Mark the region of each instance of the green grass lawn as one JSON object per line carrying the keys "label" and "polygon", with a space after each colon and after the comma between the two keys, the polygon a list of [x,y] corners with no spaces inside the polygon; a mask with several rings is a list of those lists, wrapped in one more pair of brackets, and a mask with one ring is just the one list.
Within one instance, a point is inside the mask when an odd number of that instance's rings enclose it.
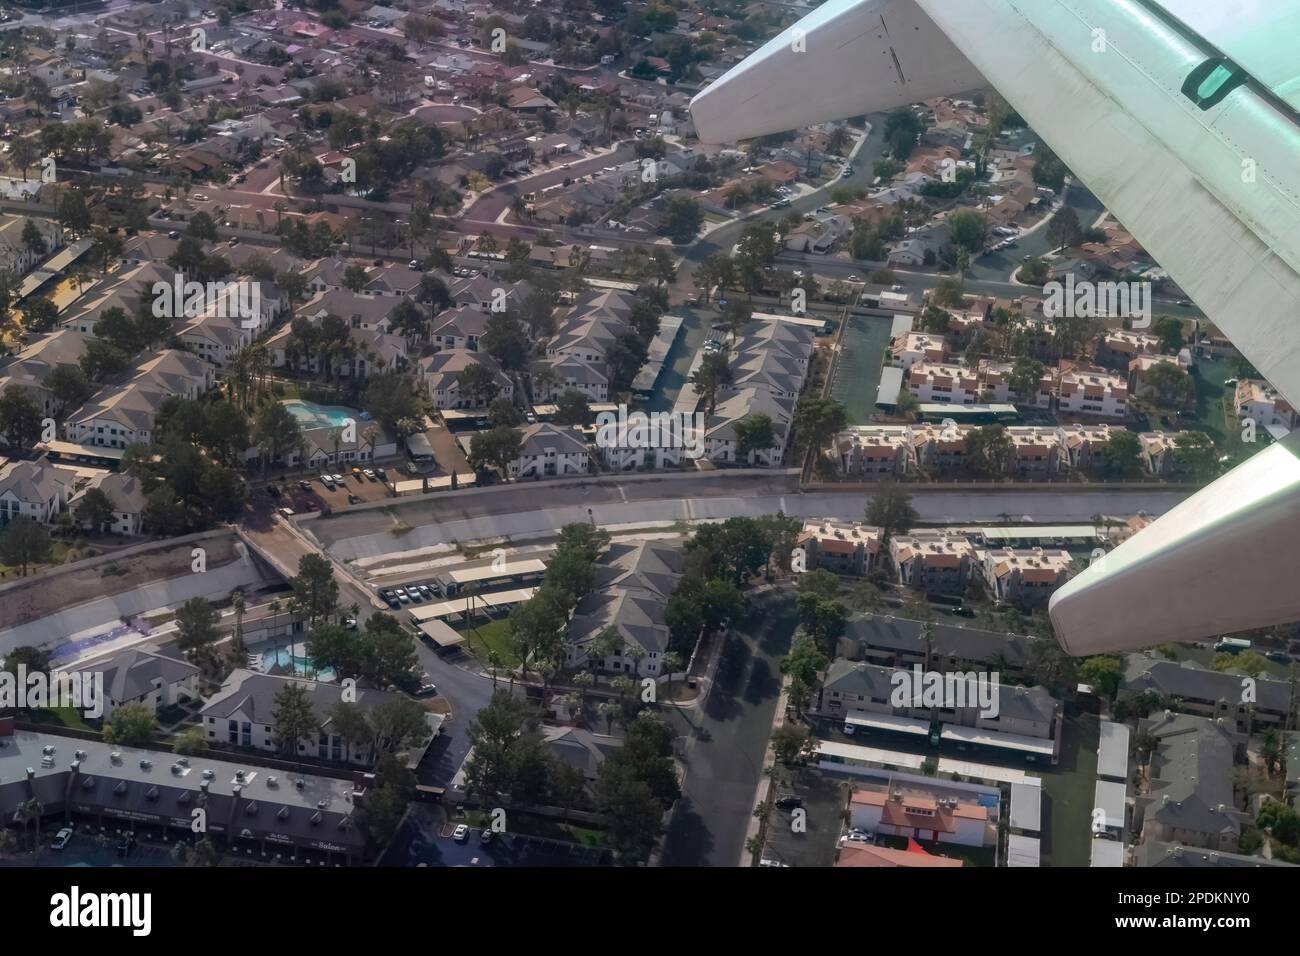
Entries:
{"label": "green grass lawn", "polygon": [[474,628],[462,624],[456,629],[466,637],[465,648],[485,667],[488,663],[488,651],[495,651],[502,668],[517,668],[521,662],[513,647],[508,628],[508,619],[504,617],[487,621],[480,615],[476,615]]}
{"label": "green grass lawn", "polygon": [[1235,375],[1231,363],[1224,361],[1210,361],[1199,358],[1192,372],[1196,388],[1197,401],[1196,414],[1196,427],[1204,431],[1221,447],[1225,441],[1224,414],[1223,400],[1228,391],[1222,383]]}
{"label": "green grass lawn", "polygon": [[96,730],[86,723],[77,709],[70,707],[62,708],[40,708],[32,710],[28,719],[36,723],[42,723],[57,724],[68,728],[91,731]]}
{"label": "green grass lawn", "polygon": [[1099,723],[1096,714],[1071,714],[1066,720],[1060,764],[1041,770],[1047,838],[1043,850],[1043,865],[1056,867],[1089,865],[1091,848],[1090,820],[1095,796]]}
{"label": "green grass lawn", "polygon": [[[520,811],[510,811],[509,816],[509,827],[511,832],[523,835],[564,841],[598,849],[606,847],[606,839],[603,831],[575,823],[565,823],[559,819],[534,815]],[[462,820],[472,827],[486,827],[491,825],[491,815],[485,810],[467,810],[455,818],[458,822]]]}

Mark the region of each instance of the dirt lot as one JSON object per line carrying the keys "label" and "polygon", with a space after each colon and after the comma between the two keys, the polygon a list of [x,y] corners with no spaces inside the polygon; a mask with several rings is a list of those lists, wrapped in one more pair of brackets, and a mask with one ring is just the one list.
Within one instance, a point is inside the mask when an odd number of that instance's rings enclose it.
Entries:
{"label": "dirt lot", "polygon": [[[150,582],[178,576],[190,570],[193,544],[187,543],[85,567],[74,564],[31,577],[29,581],[0,593],[0,629],[18,626],[86,601],[131,590]],[[201,542],[209,569],[221,566],[236,558],[234,535],[206,538]]]}

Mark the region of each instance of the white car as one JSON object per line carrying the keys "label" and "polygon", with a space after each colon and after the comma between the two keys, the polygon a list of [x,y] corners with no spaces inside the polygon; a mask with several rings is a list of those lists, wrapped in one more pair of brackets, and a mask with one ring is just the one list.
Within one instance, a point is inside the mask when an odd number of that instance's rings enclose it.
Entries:
{"label": "white car", "polygon": [[51,849],[56,850],[63,850],[72,839],[74,831],[69,827],[64,827],[58,831],[51,844]]}
{"label": "white car", "polygon": [[332,491],[334,487],[334,481],[331,475],[321,474],[319,477],[320,482]]}
{"label": "white car", "polygon": [[469,827],[464,824],[460,824],[454,829],[453,838],[456,842],[464,842],[467,840],[469,832]]}
{"label": "white car", "polygon": [[344,482],[344,477],[338,474],[330,475],[332,481],[337,485],[343,486]]}

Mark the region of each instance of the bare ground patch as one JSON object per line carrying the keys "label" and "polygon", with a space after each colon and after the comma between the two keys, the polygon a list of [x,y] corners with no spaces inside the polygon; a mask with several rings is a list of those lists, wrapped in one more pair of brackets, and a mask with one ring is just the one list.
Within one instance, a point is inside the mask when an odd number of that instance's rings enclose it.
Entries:
{"label": "bare ground patch", "polygon": [[[85,566],[74,564],[60,567],[32,577],[0,594],[0,630],[16,627],[85,602],[129,591],[149,583],[181,575],[191,570],[193,542]],[[207,568],[212,569],[228,563],[236,558],[234,535],[203,539],[201,543],[206,552]]]}

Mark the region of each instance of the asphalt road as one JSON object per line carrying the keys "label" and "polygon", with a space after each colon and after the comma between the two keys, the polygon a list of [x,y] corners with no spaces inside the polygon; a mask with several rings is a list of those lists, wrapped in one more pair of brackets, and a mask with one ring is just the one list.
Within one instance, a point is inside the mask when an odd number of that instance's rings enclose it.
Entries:
{"label": "asphalt road", "polygon": [[688,740],[682,762],[686,771],[682,798],[675,807],[664,842],[661,866],[736,866],[742,852],[780,689],[779,661],[788,651],[797,619],[791,597],[778,591],[753,597],[750,621],[727,637],[711,689],[701,709],[678,711],[666,708],[665,715]]}

